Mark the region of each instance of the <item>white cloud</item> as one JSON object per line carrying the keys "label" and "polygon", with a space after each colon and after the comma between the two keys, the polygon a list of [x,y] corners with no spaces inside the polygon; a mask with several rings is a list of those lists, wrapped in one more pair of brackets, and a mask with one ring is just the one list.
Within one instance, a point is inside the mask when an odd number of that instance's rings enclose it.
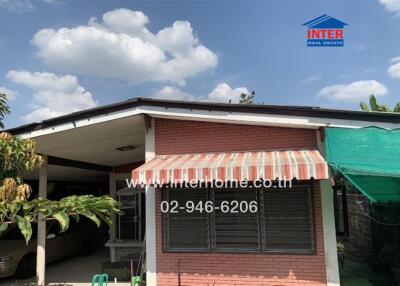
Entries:
{"label": "white cloud", "polygon": [[20,14],[30,12],[34,10],[35,8],[30,0],[0,0],[0,8],[6,9],[6,10]]}
{"label": "white cloud", "polygon": [[381,4],[385,7],[386,11],[393,13],[400,13],[400,1],[398,0],[378,0],[380,4]]}
{"label": "white cloud", "polygon": [[60,3],[62,0],[32,0],[0,0],[0,8],[12,12],[19,14],[21,14],[31,12],[35,10],[36,8],[34,4],[32,3],[36,2],[35,5],[39,2],[43,2],[49,4],[53,4]]}
{"label": "white cloud", "polygon": [[356,103],[362,100],[368,99],[369,95],[373,94],[378,97],[380,96],[384,96],[388,94],[388,90],[385,85],[375,80],[364,80],[360,81],[356,81],[348,84],[340,84],[328,86],[323,88],[319,91],[318,96],[326,98],[330,100],[339,101],[352,102]]}
{"label": "white cloud", "polygon": [[23,120],[28,123],[35,122],[39,122],[42,120],[43,120],[56,117],[63,115],[63,113],[51,110],[49,108],[43,107],[44,108],[39,108],[34,110],[30,113],[27,115],[22,117]]}
{"label": "white cloud", "polygon": [[190,101],[194,100],[199,101],[203,101],[216,102],[227,103],[231,100],[232,103],[238,103],[240,98],[241,93],[250,94],[249,90],[245,87],[231,88],[226,82],[218,84],[207,96],[196,96],[190,93],[183,91],[177,87],[171,86],[165,86],[156,92],[154,93],[152,97],[156,98],[174,100],[185,100]]}
{"label": "white cloud", "polygon": [[195,98],[192,94],[182,91],[178,88],[171,86],[165,86],[160,90],[155,93],[153,97],[162,99],[177,100],[195,100]]}
{"label": "white cloud", "polygon": [[18,96],[18,92],[12,90],[4,86],[0,86],[0,92],[1,94],[5,94],[7,98],[9,101],[13,100]]}
{"label": "white cloud", "polygon": [[32,41],[39,49],[38,56],[48,65],[59,70],[102,77],[120,79],[135,83],[147,81],[157,81],[183,84],[187,78],[194,76],[216,66],[218,62],[218,56],[205,46],[201,44],[199,40],[194,34],[190,23],[186,21],[176,21],[173,25],[160,30],[156,33],[150,32],[146,26],[149,22],[148,18],[143,12],[124,9],[116,9],[103,14],[101,22],[97,22],[96,18],[90,18],[88,25],[71,28],[49,29],[42,29],[35,34]]}
{"label": "white cloud", "polygon": [[300,84],[303,85],[307,85],[313,82],[318,81],[322,79],[323,79],[323,77],[317,74],[315,75],[313,75],[307,78],[300,81]]}
{"label": "white cloud", "polygon": [[74,76],[71,75],[59,76],[55,74],[46,72],[38,72],[32,73],[28,71],[20,71],[10,70],[6,76],[7,79],[15,83],[26,86],[33,89],[40,90],[48,90],[66,92],[66,93],[74,91],[79,84],[78,79]]}
{"label": "white cloud", "polygon": [[69,75],[60,76],[52,73],[42,72],[43,73],[38,72],[32,73],[28,71],[18,71],[12,70],[7,73],[6,78],[12,82],[33,89],[35,92],[33,96],[34,98],[34,110],[29,114],[22,118],[27,122],[38,121],[49,118],[63,115],[69,113],[81,110],[95,107],[97,103],[92,97],[91,93],[85,90],[85,88],[80,85],[78,80],[75,76]]}
{"label": "white cloud", "polygon": [[400,56],[397,56],[390,59],[391,64],[392,63],[395,63],[400,61]]}
{"label": "white cloud", "polygon": [[391,59],[391,61],[392,65],[389,67],[387,71],[390,76],[394,78],[400,78],[400,57],[395,57]]}
{"label": "white cloud", "polygon": [[[145,38],[150,39],[153,35],[147,29],[145,26],[149,23],[148,17],[141,11],[134,11],[127,9],[118,9],[110,11],[103,14],[102,18],[103,22],[103,25],[107,27],[111,31],[129,34],[127,35],[138,36],[141,38]],[[102,25],[96,23],[96,18],[92,18],[91,23],[99,28],[102,28]]]}
{"label": "white cloud", "polygon": [[208,101],[217,102],[227,103],[230,101],[233,103],[237,103],[239,102],[241,93],[243,93],[250,94],[249,90],[245,87],[232,88],[226,83],[219,83],[215,88],[215,89],[208,94]]}

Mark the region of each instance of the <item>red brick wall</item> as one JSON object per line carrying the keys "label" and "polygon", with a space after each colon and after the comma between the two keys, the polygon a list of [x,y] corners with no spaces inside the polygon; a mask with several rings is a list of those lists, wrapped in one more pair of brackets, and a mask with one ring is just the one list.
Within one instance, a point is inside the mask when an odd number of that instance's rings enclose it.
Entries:
{"label": "red brick wall", "polygon": [[[178,286],[178,271],[177,266],[180,259],[181,286],[212,286],[214,282],[216,286],[292,286],[296,285],[303,286],[319,286],[326,285],[325,263],[320,192],[318,182],[316,182],[314,198],[316,243],[316,255],[283,255],[261,254],[221,254],[193,253],[163,253],[162,238],[162,215],[159,207],[161,200],[161,192],[157,192],[156,202],[157,262],[157,286]],[[259,149],[274,149],[312,147],[316,147],[316,132],[311,130],[269,127],[261,127],[237,125],[166,120],[156,119],[156,154],[188,153],[199,152],[252,150]]]}
{"label": "red brick wall", "polygon": [[316,131],[309,129],[302,129],[243,125],[200,122],[173,120],[155,119],[155,144],[156,154],[180,154],[200,152],[241,151],[246,151],[264,149],[306,148],[316,147],[317,143]]}

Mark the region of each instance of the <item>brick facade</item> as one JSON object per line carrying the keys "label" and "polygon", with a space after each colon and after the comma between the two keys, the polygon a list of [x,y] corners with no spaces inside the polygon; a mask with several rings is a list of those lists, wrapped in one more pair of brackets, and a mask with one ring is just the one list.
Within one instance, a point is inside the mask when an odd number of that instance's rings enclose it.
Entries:
{"label": "brick facade", "polygon": [[[157,286],[178,286],[178,263],[180,264],[181,286],[235,286],[287,286],[291,285],[308,286],[319,286],[326,285],[325,255],[324,248],[320,191],[318,181],[315,186],[314,200],[316,247],[316,254],[310,255],[239,254],[175,253],[163,253],[162,230],[162,215],[159,206],[161,199],[161,192],[156,192],[157,282]],[[156,154],[166,154],[223,151],[237,151],[265,149],[308,148],[315,147],[317,143],[315,130],[224,124],[156,119],[155,144]]]}
{"label": "brick facade", "polygon": [[209,152],[239,151],[266,150],[270,149],[307,148],[316,148],[317,144],[317,136],[315,130],[307,129],[271,127],[248,125],[214,123],[156,119],[155,122],[155,144],[156,154],[179,154]]}

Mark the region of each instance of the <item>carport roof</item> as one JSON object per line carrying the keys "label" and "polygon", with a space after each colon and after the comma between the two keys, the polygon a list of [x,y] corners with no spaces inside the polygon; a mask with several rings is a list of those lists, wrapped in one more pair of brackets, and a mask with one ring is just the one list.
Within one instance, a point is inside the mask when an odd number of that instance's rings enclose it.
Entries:
{"label": "carport roof", "polygon": [[330,109],[308,106],[287,106],[283,105],[243,104],[218,103],[202,102],[186,101],[164,100],[138,97],[121,102],[85,110],[50,119],[37,123],[33,123],[6,130],[8,132],[15,134],[19,134],[38,130],[77,120],[80,120],[111,113],[143,105],[166,108],[176,108],[192,110],[192,109],[201,110],[230,112],[247,113],[276,115],[299,116],[330,119],[339,119],[357,121],[364,121],[384,123],[389,123],[400,124],[400,114],[392,113],[370,112]]}

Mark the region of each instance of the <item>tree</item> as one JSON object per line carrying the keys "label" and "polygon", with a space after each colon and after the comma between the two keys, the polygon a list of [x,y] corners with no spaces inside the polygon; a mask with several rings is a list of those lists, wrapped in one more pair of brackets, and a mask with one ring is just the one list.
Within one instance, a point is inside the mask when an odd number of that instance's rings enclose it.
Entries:
{"label": "tree", "polygon": [[241,92],[240,99],[239,103],[242,104],[253,104],[253,100],[255,96],[255,91],[252,91],[250,94],[242,93]]}
{"label": "tree", "polygon": [[374,95],[372,93],[369,98],[369,107],[367,103],[363,102],[360,103],[360,107],[362,111],[367,111],[386,112],[399,112],[400,114],[400,102],[396,104],[394,108],[392,109],[386,105],[379,105]]}
{"label": "tree", "polygon": [[6,115],[10,113],[10,111],[9,107],[7,103],[7,98],[5,94],[0,93],[0,128],[3,129],[4,127],[3,121],[5,116]]}

